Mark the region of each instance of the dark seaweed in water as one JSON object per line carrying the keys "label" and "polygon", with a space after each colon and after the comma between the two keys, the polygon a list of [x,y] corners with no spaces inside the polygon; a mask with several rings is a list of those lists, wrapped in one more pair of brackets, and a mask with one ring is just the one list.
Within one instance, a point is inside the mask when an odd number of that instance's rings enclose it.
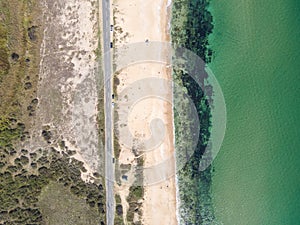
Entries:
{"label": "dark seaweed in water", "polygon": [[[197,83],[188,73],[175,71],[174,77],[179,78],[196,106],[200,124],[199,141],[196,150],[185,166],[178,173],[179,191],[179,195],[181,203],[179,212],[182,224],[209,224],[213,223],[214,215],[211,199],[211,165],[205,171],[199,172],[199,164],[203,154],[207,147],[208,140],[210,136],[211,118],[211,110],[208,103],[212,103],[212,96],[204,95],[212,92],[208,91],[204,94],[204,89],[209,90],[212,88],[204,85],[204,81],[207,75],[204,71],[204,64],[199,67],[191,62],[189,70],[191,72],[195,71],[200,72],[197,78],[202,85],[200,88]],[[213,28],[212,20],[212,16],[207,8],[209,4],[209,0],[173,0],[172,30],[172,41],[175,46],[181,46],[190,50],[199,56],[206,63],[211,62],[212,52],[208,45],[208,37]],[[180,133],[180,129],[175,117],[175,128]],[[183,20],[184,16],[186,20]],[[199,103],[204,102],[204,104]]]}
{"label": "dark seaweed in water", "polygon": [[187,35],[189,38],[184,44],[184,48],[185,47],[200,56],[202,60],[206,62],[210,62],[211,60],[212,51],[209,47],[208,38],[209,34],[211,34],[213,29],[212,19],[212,15],[207,9],[209,4],[207,0],[198,0],[194,1],[189,1],[189,9],[187,25],[186,29]]}

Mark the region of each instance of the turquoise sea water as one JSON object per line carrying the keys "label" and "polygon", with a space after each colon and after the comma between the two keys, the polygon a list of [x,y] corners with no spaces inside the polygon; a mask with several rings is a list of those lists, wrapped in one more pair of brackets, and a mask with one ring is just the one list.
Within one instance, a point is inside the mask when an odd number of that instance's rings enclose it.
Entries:
{"label": "turquoise sea water", "polygon": [[212,183],[212,192],[216,218],[219,223],[229,225],[242,225],[246,224],[257,225],[278,224],[291,225],[300,224],[300,0],[213,0],[210,9],[214,18],[215,28],[209,40],[214,51],[214,58],[210,66],[221,86],[224,93],[227,109],[227,129],[224,141],[221,149],[213,164],[214,168]]}

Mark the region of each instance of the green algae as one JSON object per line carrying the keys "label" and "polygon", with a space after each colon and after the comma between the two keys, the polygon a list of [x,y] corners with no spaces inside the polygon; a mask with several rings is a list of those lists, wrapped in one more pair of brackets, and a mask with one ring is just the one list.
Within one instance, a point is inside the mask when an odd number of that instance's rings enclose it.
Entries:
{"label": "green algae", "polygon": [[[192,145],[192,140],[187,140],[183,134],[189,134],[192,138],[193,126],[197,121],[187,112],[181,115],[178,110],[184,107],[181,100],[174,98],[174,116],[176,156],[178,166],[182,162],[188,162],[177,173],[180,206],[179,211],[180,223],[185,224],[204,224],[211,223],[214,218],[214,212],[211,200],[211,169],[210,165],[204,172],[199,170],[201,160],[207,146],[210,135],[211,121],[211,110],[209,106],[209,100],[212,96],[207,96],[202,89],[205,85],[201,87],[198,84],[187,71],[193,71],[197,66],[192,62],[188,65],[193,68],[175,68],[173,72],[173,79],[192,100],[196,108],[199,121],[199,140],[196,147]],[[205,0],[194,0],[192,1],[182,0],[173,1],[172,18],[172,41],[174,48],[183,47],[191,51],[200,57],[205,62],[210,62],[212,55],[212,51],[209,46],[208,37],[212,31],[213,27],[211,13],[208,11],[209,1]],[[195,148],[193,155],[189,156],[181,149],[188,149],[192,150]],[[205,68],[197,68],[202,70]]]}

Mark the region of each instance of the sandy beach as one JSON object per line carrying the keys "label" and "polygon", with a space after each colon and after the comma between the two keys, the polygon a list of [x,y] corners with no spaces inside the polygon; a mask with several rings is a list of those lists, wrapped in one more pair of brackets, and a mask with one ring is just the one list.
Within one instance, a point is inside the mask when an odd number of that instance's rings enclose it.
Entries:
{"label": "sandy beach", "polygon": [[[152,180],[147,177],[147,173],[144,172],[144,197],[142,201],[142,215],[135,215],[134,219],[139,220],[144,224],[177,224],[176,213],[176,189],[174,172],[175,171],[174,147],[172,105],[172,88],[168,87],[164,84],[159,89],[166,90],[159,94],[170,101],[163,100],[155,97],[156,93],[152,93],[153,97],[137,101],[126,116],[123,107],[117,108],[119,118],[127,116],[127,123],[130,133],[136,138],[147,139],[151,137],[150,122],[157,118],[163,120],[165,133],[162,143],[151,150],[143,149],[142,154],[138,157],[144,157],[144,168],[154,168],[152,172],[158,172],[160,179]],[[170,41],[169,26],[170,1],[164,0],[117,0],[113,2],[114,18],[114,42],[116,50],[115,60],[118,65],[118,49],[127,44],[142,42],[151,42],[155,41],[166,42]],[[117,88],[117,95],[119,95],[134,83],[143,79],[154,78],[158,78],[170,81],[172,80],[170,67],[168,68],[167,58],[162,51],[162,58],[166,57],[166,63],[158,63],[148,62],[131,65],[120,71],[118,78],[120,82]],[[133,152],[131,148],[122,145],[119,160],[119,164],[136,166],[134,160],[137,156]],[[126,200],[130,184],[130,178],[127,183],[123,181],[121,186],[116,188],[117,193],[120,194],[124,211],[126,213],[128,209],[128,204]],[[141,85],[151,91],[151,84],[148,85],[144,83]],[[168,165],[163,165],[168,159]]]}

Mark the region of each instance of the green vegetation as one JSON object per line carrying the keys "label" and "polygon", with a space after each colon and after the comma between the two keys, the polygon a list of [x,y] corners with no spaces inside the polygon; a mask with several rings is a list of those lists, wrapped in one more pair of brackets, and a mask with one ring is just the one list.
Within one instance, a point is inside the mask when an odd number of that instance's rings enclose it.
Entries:
{"label": "green vegetation", "polygon": [[0,147],[6,147],[11,146],[12,142],[12,141],[16,140],[21,137],[24,132],[25,127],[24,124],[20,123],[17,123],[14,119],[10,118],[11,119],[4,117],[0,117]]}
{"label": "green vegetation", "polygon": [[59,183],[51,182],[49,185],[42,189],[38,205],[41,209],[42,215],[48,215],[44,217],[44,221],[46,224],[65,225],[74,225],[72,224],[81,225],[91,225],[100,224],[100,220],[99,215],[96,208],[90,208],[86,203],[84,199],[71,194],[69,189]]}
{"label": "green vegetation", "polygon": [[124,225],[123,216],[123,208],[121,203],[121,199],[119,195],[117,193],[115,196],[115,200],[116,204],[115,213],[114,224],[119,225]]}
{"label": "green vegetation", "polygon": [[[118,131],[119,130],[115,129],[114,134],[114,155],[116,159],[118,159],[121,151],[121,147],[119,143],[119,136]],[[118,98],[117,88],[120,83],[119,78],[118,79],[119,72],[117,72],[114,74],[113,81],[113,85],[114,101],[116,102]],[[114,124],[116,124],[119,119],[117,108],[115,108],[113,109],[114,117]],[[116,67],[115,65],[114,67]]]}
{"label": "green vegetation", "polygon": [[[103,51],[101,44],[101,24],[100,22],[102,18],[100,18],[99,10],[98,10],[96,16],[98,21],[97,25],[98,35],[97,33],[98,39],[98,46],[96,50],[95,49],[95,53],[97,57],[98,65],[97,72],[100,76],[96,76],[97,81],[98,95],[98,108],[97,123],[99,127],[99,136],[101,139],[104,146],[105,140],[105,129],[104,131],[105,125],[105,121],[104,102],[104,82],[103,78],[102,61],[102,49]],[[100,5],[99,0],[97,0],[97,2],[96,7],[99,9]],[[97,12],[92,13],[95,14]],[[104,157],[105,156],[101,157],[104,158]]]}
{"label": "green vegetation", "polygon": [[1,81],[3,76],[8,73],[9,67],[10,66],[8,60],[8,53],[7,36],[7,30],[4,24],[0,23],[0,83]]}
{"label": "green vegetation", "polygon": [[[141,211],[142,202],[144,194],[144,189],[142,185],[143,183],[143,168],[144,162],[142,157],[136,158],[137,162],[136,174],[135,175],[136,181],[129,189],[129,194],[127,198],[127,201],[129,205],[128,211],[126,217],[127,215],[127,220],[128,224],[135,224],[133,225],[141,224],[141,220],[142,210]],[[133,222],[133,218],[136,213],[139,217],[138,216],[139,221]]]}
{"label": "green vegetation", "polygon": [[[200,125],[199,136],[199,140],[195,150],[191,156],[185,151],[192,151],[193,147],[192,135],[190,139],[186,138],[186,133],[192,134],[195,125],[196,121],[193,121],[193,116],[185,109],[187,100],[174,99],[174,116],[176,143],[177,165],[179,165],[183,162],[188,161],[177,174],[179,183],[179,195],[181,203],[180,213],[181,223],[188,224],[196,224],[209,223],[213,217],[213,209],[211,203],[210,193],[211,181],[211,166],[202,172],[199,171],[200,161],[205,150],[210,136],[211,114],[209,103],[212,99],[212,96],[207,96],[203,90],[211,88],[205,84],[205,80],[208,76],[204,70],[204,65],[200,66],[191,61],[183,64],[181,68],[174,68],[173,73],[173,79],[193,101],[197,111]],[[208,37],[213,28],[211,15],[207,8],[209,4],[209,0],[175,0],[173,3],[172,26],[172,41],[175,48],[180,47],[184,47],[198,55],[204,62],[210,62],[212,54],[212,50],[208,46]],[[199,86],[195,80],[189,75],[196,71],[198,74],[198,78],[202,86]]]}
{"label": "green vegetation", "polygon": [[[114,102],[117,102],[118,96],[117,88],[120,83],[118,76],[120,73],[120,71],[117,71],[116,56],[117,58],[116,48],[113,48],[113,81],[112,79],[113,86]],[[120,34],[122,32],[120,27],[117,27],[115,14],[120,12],[118,10],[116,7],[114,7],[113,12],[113,22],[114,30],[118,32],[114,32],[113,33],[113,46],[115,46],[118,40],[118,33]],[[114,153],[115,159],[118,159],[121,151],[121,147],[119,143],[118,131],[115,128],[114,135]],[[114,117],[114,124],[116,124],[119,118],[117,109],[115,108],[113,109]],[[117,167],[116,170],[118,169]]]}
{"label": "green vegetation", "polygon": [[39,64],[39,48],[41,40],[40,35],[40,29],[35,25],[39,23],[38,17],[40,12],[38,4],[34,1],[20,1],[16,0],[8,1],[0,0],[0,83],[0,115],[8,116],[9,113],[13,118],[28,121],[28,117],[34,115],[34,110],[33,108],[26,110],[32,100],[36,90],[37,76]]}

